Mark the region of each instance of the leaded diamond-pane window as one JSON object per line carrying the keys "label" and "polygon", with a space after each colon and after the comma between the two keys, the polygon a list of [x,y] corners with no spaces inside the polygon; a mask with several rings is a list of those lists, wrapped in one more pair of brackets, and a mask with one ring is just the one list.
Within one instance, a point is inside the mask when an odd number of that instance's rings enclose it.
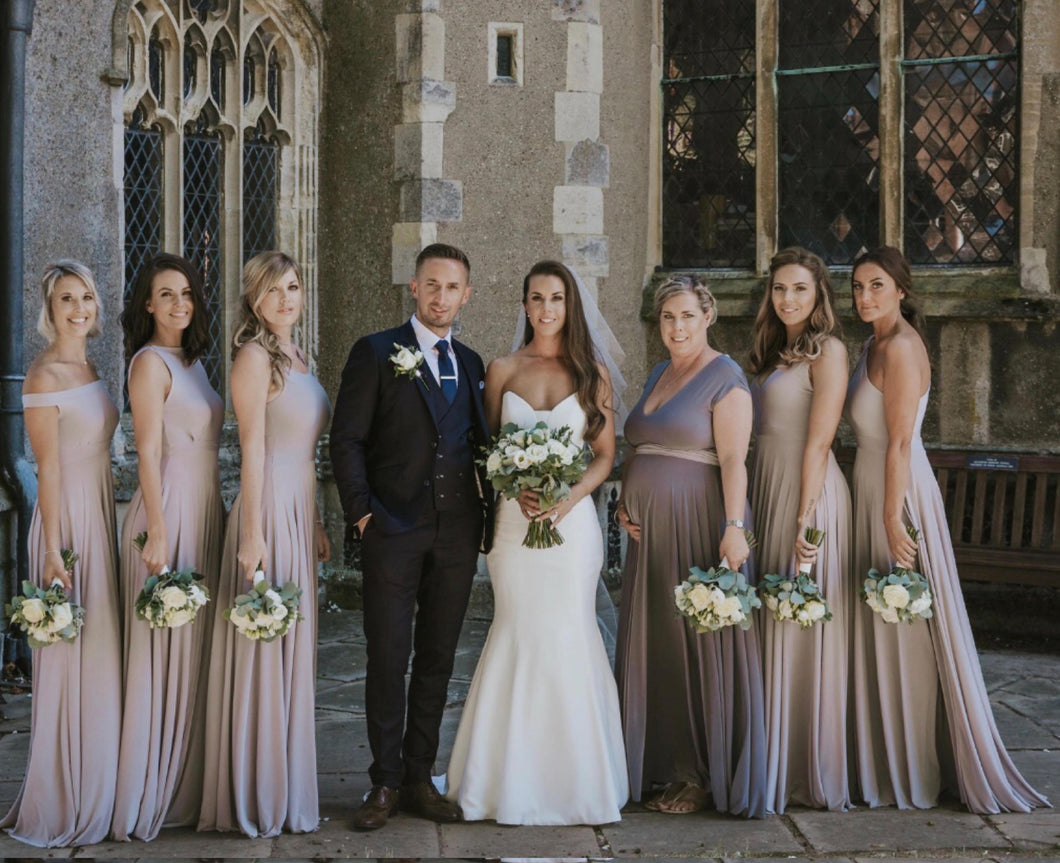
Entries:
{"label": "leaded diamond-pane window", "polygon": [[849,264],[863,248],[877,245],[879,233],[879,157],[878,116],[879,77],[878,4],[864,0],[787,0],[780,4],[780,67],[777,72],[779,150],[779,246],[801,245],[821,255],[828,264]]}
{"label": "leaded diamond-pane window", "polygon": [[132,124],[124,130],[124,202],[125,224],[124,248],[125,266],[125,299],[129,294],[133,281],[147,259],[159,251],[162,245],[163,211],[163,140],[160,130],[141,128],[142,114],[138,111],[134,116]]}
{"label": "leaded diamond-pane window", "polygon": [[1016,254],[1018,94],[1018,5],[1016,0],[961,0],[946,4],[924,0],[906,0],[906,59],[903,63],[905,87],[905,248],[911,262],[923,264],[1013,263]]}
{"label": "leaded diamond-pane window", "polygon": [[663,261],[666,266],[741,268],[753,267],[755,252],[755,3],[751,0],[704,4],[695,0],[674,1],[664,4],[665,76],[663,83]]}
{"label": "leaded diamond-pane window", "polygon": [[276,249],[276,221],[278,154],[278,145],[254,129],[246,134],[243,153],[243,259],[244,263],[258,253]]}
{"label": "leaded diamond-pane window", "polygon": [[184,136],[184,255],[198,267],[202,274],[209,321],[210,347],[203,363],[211,383],[219,392],[223,392],[224,357],[222,346],[223,320],[223,284],[220,264],[221,256],[222,170],[223,172],[221,136],[207,132],[196,132]]}

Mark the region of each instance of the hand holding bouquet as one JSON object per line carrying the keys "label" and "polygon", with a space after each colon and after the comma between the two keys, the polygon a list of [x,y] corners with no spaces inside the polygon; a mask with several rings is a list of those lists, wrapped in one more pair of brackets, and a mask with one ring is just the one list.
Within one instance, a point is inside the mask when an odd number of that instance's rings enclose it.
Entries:
{"label": "hand holding bouquet", "polygon": [[254,574],[253,585],[248,593],[236,596],[234,607],[225,610],[224,616],[243,635],[252,640],[271,641],[286,634],[297,620],[302,618],[298,611],[302,590],[291,581],[276,590],[266,578],[260,567]]}
{"label": "hand holding bouquet", "polygon": [[[778,574],[767,574],[763,576],[759,591],[764,602],[777,622],[793,621],[806,630],[818,622],[831,620],[833,616],[817,583],[809,574],[813,566],[809,563],[802,563],[796,576],[792,578]],[[803,536],[811,545],[820,546],[826,532],[815,528],[807,528]]]}
{"label": "hand holding bouquet", "polygon": [[[567,425],[553,430],[543,420],[530,428],[523,429],[513,423],[505,424],[500,430],[487,454],[484,464],[492,487],[509,499],[516,499],[523,490],[532,490],[538,494],[542,511],[550,509],[570,495],[571,486],[581,479],[587,466],[586,449],[572,442],[572,431]],[[563,538],[547,517],[530,520],[522,545],[529,548],[547,548],[564,543]]]}
{"label": "hand holding bouquet", "polygon": [[[198,612],[210,599],[201,575],[190,568],[173,571],[166,565],[158,575],[149,575],[135,601],[135,615],[153,628],[176,628],[194,620]],[[142,552],[147,540],[147,532],[141,532],[132,542]]]}
{"label": "hand holding bouquet", "polygon": [[[883,576],[874,568],[869,570],[868,577],[863,581],[862,596],[867,605],[887,623],[896,623],[902,621],[910,623],[919,618],[929,618],[933,616],[931,608],[933,599],[927,579],[923,574],[896,565],[887,575]],[[916,528],[907,525],[906,529],[915,544],[919,542],[920,534]]]}
{"label": "hand holding bouquet", "polygon": [[752,625],[751,610],[762,606],[753,586],[748,585],[743,572],[728,570],[727,561],[723,559],[717,568],[710,568],[705,572],[697,567],[691,567],[689,578],[675,587],[675,604],[678,611],[687,618],[698,633],[711,632],[733,625],[739,625],[742,630],[746,630]]}
{"label": "hand holding bouquet", "polygon": [[[61,582],[56,579],[50,587],[44,589],[27,580],[22,583],[23,594],[14,596],[11,602],[5,605],[5,612],[13,625],[18,625],[26,635],[31,648],[45,647],[60,640],[70,642],[76,639],[84,623],[85,611],[82,607],[71,602]],[[77,554],[68,548],[60,551],[65,571],[72,573],[74,565],[79,559]]]}

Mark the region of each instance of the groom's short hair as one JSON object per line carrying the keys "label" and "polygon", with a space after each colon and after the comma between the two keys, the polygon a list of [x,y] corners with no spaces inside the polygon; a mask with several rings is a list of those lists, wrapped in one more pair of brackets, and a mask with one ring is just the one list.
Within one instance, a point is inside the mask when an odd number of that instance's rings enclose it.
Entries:
{"label": "groom's short hair", "polygon": [[470,263],[467,255],[460,249],[454,246],[442,243],[436,243],[426,246],[417,256],[415,268],[417,274],[425,260],[437,258],[455,260],[464,266],[470,279]]}

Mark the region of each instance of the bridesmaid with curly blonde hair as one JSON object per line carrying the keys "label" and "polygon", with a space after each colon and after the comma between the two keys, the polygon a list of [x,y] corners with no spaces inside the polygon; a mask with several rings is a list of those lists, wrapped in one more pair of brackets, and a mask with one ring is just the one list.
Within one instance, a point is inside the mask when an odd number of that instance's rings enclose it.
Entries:
{"label": "bridesmaid with curly blonde hair", "polygon": [[[327,396],[309,369],[304,353],[294,344],[294,330],[304,307],[304,289],[299,268],[289,256],[275,251],[257,255],[244,266],[241,317],[235,335],[230,391],[238,423],[242,455],[241,490],[230,513],[224,546],[209,661],[205,777],[199,830],[238,830],[251,837],[315,831],[319,820],[314,727],[317,565],[331,555],[316,501],[315,449],[331,412]],[[302,590],[301,619],[284,636],[268,643],[247,639],[222,617],[237,595],[247,591],[258,566],[275,585],[293,582]]]}

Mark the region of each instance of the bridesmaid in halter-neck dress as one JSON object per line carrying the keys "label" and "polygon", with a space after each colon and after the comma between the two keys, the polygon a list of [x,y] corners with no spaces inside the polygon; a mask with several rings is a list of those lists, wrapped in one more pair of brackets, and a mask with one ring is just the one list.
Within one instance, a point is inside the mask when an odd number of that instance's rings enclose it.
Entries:
{"label": "bridesmaid in halter-neck dress", "polygon": [[[316,504],[315,448],[331,412],[326,395],[290,338],[303,306],[302,278],[295,262],[280,252],[264,252],[251,259],[244,268],[243,315],[234,340],[237,351],[231,374],[231,394],[239,426],[242,455],[241,490],[230,513],[224,543],[208,667],[205,772],[199,830],[239,830],[250,837],[316,830],[319,820],[314,723],[317,565],[331,553]],[[268,642],[248,640],[222,617],[238,593],[246,593],[259,563],[274,586],[291,581],[301,588],[300,619],[284,637]]]}
{"label": "bridesmaid in halter-neck dress", "polygon": [[[28,369],[23,392],[26,426],[38,467],[38,499],[28,531],[29,570],[35,583],[47,587],[57,580],[64,583],[72,602],[85,608],[85,622],[76,641],[57,643],[35,650],[30,749],[24,780],[15,803],[1,824],[17,840],[43,848],[91,844],[103,840],[109,832],[113,808],[121,713],[121,665],[115,517],[110,448],[119,413],[85,355],[86,339],[99,331],[99,298],[90,270],[75,261],[60,261],[46,269],[42,285],[44,304],[37,328],[50,342]],[[81,557],[70,573],[64,570],[60,551],[68,547]]]}
{"label": "bridesmaid in halter-neck dress", "polygon": [[[920,436],[930,388],[930,367],[912,289],[909,265],[897,249],[882,246],[856,260],[852,275],[854,302],[860,318],[874,326],[850,382],[846,409],[859,446],[853,472],[854,546],[852,579],[858,588],[870,568],[887,573],[896,563],[926,575],[934,598],[932,619],[906,624],[888,624],[859,601],[854,617],[853,679],[856,726],[857,773],[863,799],[871,806],[894,804],[901,808],[929,808],[937,805],[941,790],[953,791],[975,813],[1026,812],[1049,803],[1022,778],[1007,753],[995,723],[963,601],[942,499]],[[921,531],[917,545],[905,533],[906,524]]]}
{"label": "bridesmaid in halter-neck dress", "polygon": [[617,519],[630,535],[624,574],[616,663],[632,798],[646,797],[645,807],[677,815],[708,807],[747,817],[762,817],[766,810],[762,672],[757,629],[729,627],[717,632],[697,635],[675,611],[674,590],[694,565],[706,569],[726,558],[733,568],[742,568],[750,555],[744,531],[750,528],[745,462],[752,421],[751,401],[743,373],[733,360],[710,347],[706,332],[714,316],[714,300],[705,286],[689,277],[676,277],[658,287],[655,303],[662,336],[672,359],[655,367],[625,425],[625,439],[636,449],[627,462]]}
{"label": "bridesmaid in halter-neck dress", "polygon": [[[783,814],[789,802],[841,811],[850,808],[847,754],[848,607],[853,595],[849,583],[850,494],[831,447],[842,412],[848,377],[847,350],[837,337],[829,273],[821,258],[803,249],[794,247],[780,251],[771,261],[766,293],[755,322],[751,364],[756,436],[751,498],[755,526],[760,543],[756,551],[757,572],[796,576],[801,564],[812,564],[811,574],[828,603],[833,618],[804,630],[794,622],[777,622],[764,606],[759,613],[762,636],[768,754],[767,782],[769,811]],[[818,550],[804,538],[807,526],[826,532]]]}
{"label": "bridesmaid in halter-neck dress", "polygon": [[[199,673],[212,619],[212,608],[203,609],[192,623],[176,628],[153,629],[135,616],[135,602],[149,574],[189,568],[202,574],[211,597],[216,593],[224,514],[219,485],[218,448],[224,405],[210,384],[200,359],[209,343],[200,275],[188,260],[162,253],[147,263],[135,283],[122,317],[129,363],[129,395],[137,446],[140,484],[131,501],[122,528],[121,584],[124,619],[124,713],[112,834],[115,839],[154,839],[163,826],[194,825],[198,819],[202,785],[205,675]],[[133,541],[144,530],[148,536],[142,553]]]}

